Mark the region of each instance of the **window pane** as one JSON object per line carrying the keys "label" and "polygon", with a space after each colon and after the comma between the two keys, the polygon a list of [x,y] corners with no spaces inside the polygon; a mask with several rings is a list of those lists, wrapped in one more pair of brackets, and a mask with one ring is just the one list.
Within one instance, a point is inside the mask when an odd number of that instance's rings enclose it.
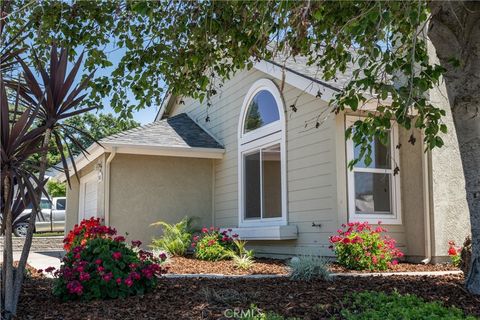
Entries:
{"label": "window pane", "polygon": [[282,202],[281,195],[281,168],[280,145],[278,144],[262,150],[263,180],[263,218],[282,217],[282,210],[281,206]]}
{"label": "window pane", "polygon": [[382,213],[391,213],[390,188],[390,174],[355,172],[354,176],[355,182],[355,211],[359,214],[368,214],[381,212]]}
{"label": "window pane", "polygon": [[261,218],[260,188],[260,155],[259,151],[255,152],[255,153],[244,156],[245,180],[244,186],[245,198],[245,219],[254,218]]}
{"label": "window pane", "polygon": [[56,209],[59,210],[65,210],[65,199],[58,199],[56,203]]}
{"label": "window pane", "polygon": [[250,103],[248,109],[244,127],[245,127],[244,132],[248,132],[259,128],[263,126],[276,121],[280,119],[277,104],[273,96],[269,91],[263,90],[256,94]]}
{"label": "window pane", "polygon": [[[378,138],[375,137],[372,143],[372,163],[367,167],[371,168],[389,169],[391,168],[390,147],[389,145],[385,145],[380,142]],[[356,160],[359,156],[361,151],[361,146],[356,146],[354,152],[354,157]],[[354,167],[366,168],[363,157]]]}
{"label": "window pane", "polygon": [[40,203],[40,208],[43,209],[49,209],[51,208],[50,201],[46,199],[44,200],[42,199]]}

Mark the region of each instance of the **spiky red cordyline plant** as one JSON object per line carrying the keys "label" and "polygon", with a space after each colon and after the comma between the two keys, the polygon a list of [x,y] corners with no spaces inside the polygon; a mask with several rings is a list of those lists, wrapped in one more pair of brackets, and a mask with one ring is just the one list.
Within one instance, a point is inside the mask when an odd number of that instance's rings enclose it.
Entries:
{"label": "spiky red cordyline plant", "polygon": [[[24,165],[28,158],[35,154],[46,151],[41,145],[46,126],[38,126],[35,121],[39,110],[39,105],[30,105],[25,107],[23,111],[19,111],[19,104],[18,93],[12,108],[9,102],[3,78],[0,73],[0,124],[1,128],[0,149],[1,168],[0,168],[2,203],[2,225],[1,230],[5,237],[5,243],[3,253],[2,284],[2,295],[5,313],[5,317],[8,318],[15,302],[14,289],[15,278],[19,273],[23,273],[23,269],[15,274],[13,270],[12,235],[13,222],[29,201],[34,200],[42,192],[44,184],[36,177],[34,173],[26,169]],[[38,208],[38,201],[33,201],[34,205]]]}
{"label": "spiky red cordyline plant", "polygon": [[[29,105],[38,105],[38,109],[35,115],[41,126],[45,128],[41,144],[41,158],[38,170],[38,183],[42,185],[45,181],[45,173],[47,162],[47,151],[51,136],[61,156],[62,164],[67,180],[70,186],[70,177],[67,160],[69,156],[75,174],[77,174],[72,152],[67,142],[74,144],[85,154],[87,149],[71,134],[71,129],[77,130],[81,135],[86,135],[90,140],[97,142],[88,133],[69,126],[67,131],[62,121],[68,118],[94,109],[94,107],[80,107],[86,94],[82,94],[93,74],[88,75],[78,86],[72,87],[82,62],[83,52],[67,74],[68,60],[66,49],[61,49],[58,55],[57,48],[53,45],[50,56],[50,63],[48,72],[39,58],[35,56],[33,63],[42,83],[37,82],[37,78],[26,63],[22,59],[17,58],[22,68],[25,82],[9,81],[8,86],[13,90],[17,90],[23,103]],[[29,218],[29,225],[18,267],[12,292],[7,293],[12,296],[7,310],[9,314],[15,315],[23,279],[23,272],[31,245],[36,217],[39,211],[40,194],[33,198],[35,203]]]}

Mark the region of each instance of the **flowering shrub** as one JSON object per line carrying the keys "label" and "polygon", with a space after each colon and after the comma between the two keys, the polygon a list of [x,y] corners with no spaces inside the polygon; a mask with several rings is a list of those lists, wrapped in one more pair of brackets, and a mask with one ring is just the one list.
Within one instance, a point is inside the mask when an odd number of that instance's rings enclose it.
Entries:
{"label": "flowering shrub", "polygon": [[461,254],[462,248],[460,247],[456,247],[455,242],[453,241],[449,241],[449,247],[448,254],[450,257],[452,265],[456,267],[460,266],[461,262]]}
{"label": "flowering shrub", "polygon": [[338,262],[346,268],[356,270],[386,270],[392,265],[399,263],[396,259],[402,257],[403,253],[395,247],[395,240],[384,234],[387,230],[380,226],[380,223],[374,228],[366,222],[362,223],[357,222],[355,223],[348,223],[348,225],[342,225],[342,229],[337,230],[337,235],[330,236],[331,247],[335,252]]}
{"label": "flowering shrub", "polygon": [[[132,246],[126,245],[124,236],[115,236],[114,228],[105,234],[103,229],[97,229],[91,228],[85,242],[72,248],[67,253],[59,270],[53,271],[53,267],[44,271],[53,273],[55,278],[53,294],[64,300],[70,300],[79,299],[86,300],[114,298],[140,294],[152,289],[156,286],[158,278],[165,271],[160,265],[167,257],[163,254],[155,258],[152,253],[146,252],[139,249],[140,241],[132,242]],[[75,238],[72,243],[76,243]]]}
{"label": "flowering shrub", "polygon": [[80,222],[80,226],[76,224],[72,230],[68,233],[64,240],[64,249],[68,252],[73,248],[80,246],[85,246],[88,240],[99,237],[104,237],[111,236],[116,234],[116,229],[105,226],[102,226],[100,222],[100,218],[95,218],[93,217],[87,220],[85,219]]}
{"label": "flowering shrub", "polygon": [[234,244],[233,243],[234,239],[238,238],[238,234],[230,235],[232,229],[230,229],[220,232],[219,229],[212,226],[208,229],[204,227],[202,230],[200,235],[194,236],[191,246],[195,249],[195,256],[201,260],[216,261],[227,258],[226,253],[234,248]]}

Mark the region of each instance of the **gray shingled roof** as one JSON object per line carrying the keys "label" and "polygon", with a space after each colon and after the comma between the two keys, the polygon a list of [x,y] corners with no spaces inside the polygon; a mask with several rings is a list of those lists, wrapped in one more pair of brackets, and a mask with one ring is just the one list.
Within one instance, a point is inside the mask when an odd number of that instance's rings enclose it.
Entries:
{"label": "gray shingled roof", "polygon": [[308,58],[303,56],[287,57],[281,54],[277,54],[274,61],[268,61],[280,67],[285,67],[285,69],[325,86],[336,91],[338,91],[342,89],[349,83],[352,78],[353,66],[347,68],[346,73],[337,73],[334,79],[328,80],[328,81],[323,79],[323,75],[320,69],[315,65],[308,65]]}
{"label": "gray shingled roof", "polygon": [[119,144],[142,145],[148,146],[171,147],[202,148],[224,149],[212,136],[205,131],[186,114],[182,113],[173,117],[158,121],[136,128],[119,133],[102,139],[99,143],[108,144]]}

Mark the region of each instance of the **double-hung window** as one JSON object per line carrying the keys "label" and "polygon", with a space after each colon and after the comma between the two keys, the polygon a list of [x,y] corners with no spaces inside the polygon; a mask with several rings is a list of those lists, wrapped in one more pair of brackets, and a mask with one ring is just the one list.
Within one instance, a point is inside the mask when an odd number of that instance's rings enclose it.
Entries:
{"label": "double-hung window", "polygon": [[[389,132],[389,141],[387,145],[382,144],[376,136],[371,143],[372,151],[371,156],[372,160],[370,164],[366,165],[363,159],[356,163],[352,170],[348,169],[348,195],[349,221],[353,222],[357,221],[375,223],[381,221],[386,224],[401,224],[400,181],[399,174],[395,172],[399,160],[398,147],[398,130],[396,124],[393,124]],[[346,143],[347,164],[354,159],[358,159],[360,152],[360,146],[355,146],[352,140],[348,139]],[[347,116],[346,121],[347,128],[352,126],[359,117]]]}
{"label": "double-hung window", "polygon": [[283,103],[280,93],[272,81],[265,79],[261,79],[254,84],[245,98],[239,125],[239,203],[240,213],[239,222],[240,226],[271,225],[286,225],[286,186],[285,141]]}

